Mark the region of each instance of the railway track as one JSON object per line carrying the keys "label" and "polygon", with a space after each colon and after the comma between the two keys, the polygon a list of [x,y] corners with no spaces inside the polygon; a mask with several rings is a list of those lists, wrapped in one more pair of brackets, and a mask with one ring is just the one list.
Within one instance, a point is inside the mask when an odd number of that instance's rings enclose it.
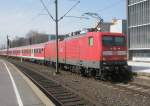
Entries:
{"label": "railway track", "polygon": [[131,83],[125,84],[119,83],[121,84],[115,84],[115,86],[121,89],[125,90],[129,92],[129,91],[135,95],[141,95],[146,97],[150,97],[150,87],[143,85],[132,82]]}
{"label": "railway track", "polygon": [[[133,82],[131,82],[126,84],[122,83],[117,83],[113,84],[109,82],[107,82],[96,80],[92,78],[91,78],[87,80],[91,80],[99,82],[102,86],[104,86],[109,87],[116,90],[120,91],[120,92],[133,95],[133,97],[143,96],[144,97],[150,98],[150,87],[148,86],[147,86]],[[61,99],[66,99],[70,98],[68,99],[75,97],[79,97],[79,99],[75,99],[74,103],[75,102],[77,102],[79,100],[83,102],[81,102],[81,106],[92,106],[94,104],[90,105],[92,104],[88,105],[90,104],[82,98],[81,98],[77,95],[75,95],[75,94],[71,92],[71,95],[70,93],[68,98],[68,89],[66,93],[66,89],[59,87],[60,86],[62,86],[56,82],[57,86],[58,84],[58,89],[55,89],[59,91],[54,92],[55,88],[50,91],[55,93],[53,94],[56,95],[56,98],[58,94],[59,97],[58,98]],[[38,65],[35,64],[35,67],[34,64],[32,64],[24,62],[24,67],[28,67],[32,68],[32,71],[39,74],[44,77],[44,74],[48,74],[49,73],[48,68],[49,67],[41,66],[43,69],[41,70],[40,71]],[[44,82],[45,83],[41,82],[42,83],[45,85],[47,85],[48,82],[50,85],[47,86],[51,86],[51,83],[51,82],[44,81]],[[74,76],[78,76],[78,75],[73,73],[72,75]],[[17,65],[19,64],[15,61],[12,63],[15,63]],[[80,106],[80,105],[72,105],[75,106]],[[63,96],[65,95],[67,94],[67,96]],[[37,80],[39,78],[38,76]],[[43,88],[46,89],[46,88],[47,87]],[[30,73],[33,74],[35,73]],[[54,82],[56,81],[51,81]],[[58,93],[61,92],[63,93]],[[26,68],[25,70],[27,70]],[[56,99],[57,101],[57,97]],[[95,103],[94,101],[93,103]],[[67,104],[66,106],[68,106]],[[37,72],[38,71],[40,72]]]}
{"label": "railway track", "polygon": [[20,68],[22,72],[36,84],[50,99],[56,106],[96,106],[92,103],[91,103],[87,100],[86,100],[73,92],[72,92],[56,82],[47,78],[40,74],[34,71],[34,69],[25,65],[20,64],[13,62],[11,63],[15,64],[18,68]]}

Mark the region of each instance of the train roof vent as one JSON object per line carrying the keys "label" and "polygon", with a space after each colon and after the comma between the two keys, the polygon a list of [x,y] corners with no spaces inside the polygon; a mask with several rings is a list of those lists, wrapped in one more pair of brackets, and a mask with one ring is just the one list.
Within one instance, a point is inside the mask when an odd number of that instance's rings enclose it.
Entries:
{"label": "train roof vent", "polygon": [[82,29],[82,30],[80,34],[84,34],[88,32],[93,32],[97,30],[94,28],[86,28]]}
{"label": "train roof vent", "polygon": [[73,36],[77,36],[84,35],[88,32],[93,32],[97,30],[94,28],[84,28],[80,31],[78,31],[72,32],[66,35],[70,36],[69,37]]}
{"label": "train roof vent", "polygon": [[73,32],[69,33],[69,36],[75,36],[80,35],[80,32],[82,31],[75,31],[77,32]]}

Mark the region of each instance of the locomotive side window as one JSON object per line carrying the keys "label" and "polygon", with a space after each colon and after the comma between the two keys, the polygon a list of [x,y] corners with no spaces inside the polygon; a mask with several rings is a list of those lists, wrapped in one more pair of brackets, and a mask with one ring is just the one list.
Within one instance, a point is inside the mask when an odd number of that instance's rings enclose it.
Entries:
{"label": "locomotive side window", "polygon": [[93,37],[89,37],[89,46],[93,46],[94,44],[94,38]]}

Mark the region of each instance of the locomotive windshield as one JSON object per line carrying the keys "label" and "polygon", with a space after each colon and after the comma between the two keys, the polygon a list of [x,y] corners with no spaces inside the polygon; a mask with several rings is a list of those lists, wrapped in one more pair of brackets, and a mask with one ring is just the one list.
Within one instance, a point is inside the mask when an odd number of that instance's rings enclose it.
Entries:
{"label": "locomotive windshield", "polygon": [[103,36],[103,45],[106,46],[125,46],[125,37],[121,37],[111,36]]}

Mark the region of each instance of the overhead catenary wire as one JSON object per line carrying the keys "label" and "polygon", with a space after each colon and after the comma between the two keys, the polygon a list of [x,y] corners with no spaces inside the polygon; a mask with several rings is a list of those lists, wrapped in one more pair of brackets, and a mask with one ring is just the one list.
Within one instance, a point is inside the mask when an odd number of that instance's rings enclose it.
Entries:
{"label": "overhead catenary wire", "polygon": [[[49,13],[49,14],[39,13],[35,16],[29,22],[26,23],[29,23],[36,19],[38,17],[42,15],[49,15],[52,18],[53,21],[55,21],[54,17],[51,15],[50,11],[48,9],[46,6],[43,0],[40,0],[44,8],[44,10],[46,10],[47,11],[47,13]],[[118,0],[118,1],[116,1],[115,3],[114,2],[104,7],[105,7],[99,10],[98,10],[98,12],[102,12],[114,7],[116,7],[114,5],[118,5],[119,3],[122,2],[123,0]],[[69,10],[69,9],[67,13],[69,13],[73,7],[74,8],[76,6],[76,4],[78,4],[78,2],[81,2],[79,1]],[[62,16],[63,17],[63,16],[68,18],[70,17],[70,18],[77,17],[78,18],[77,16],[64,16],[64,15]],[[77,0],[69,0],[69,1],[77,1]],[[86,13],[84,11],[81,12]],[[51,0],[48,1],[51,1]],[[84,19],[84,16],[83,19]],[[67,14],[66,14],[67,15]],[[61,18],[61,17],[60,17]],[[79,17],[80,18],[80,17]],[[23,26],[24,26],[24,25]]]}
{"label": "overhead catenary wire", "polygon": [[44,0],[40,0],[41,3],[48,14],[53,21],[56,21],[49,11],[48,9],[43,1]]}
{"label": "overhead catenary wire", "polygon": [[60,18],[58,21],[62,20],[70,11],[80,3],[80,1],[76,1],[78,2],[70,8],[65,14],[61,17]]}
{"label": "overhead catenary wire", "polygon": [[[107,10],[111,8],[114,8],[115,6],[118,5],[123,2],[123,0],[117,0],[112,3],[110,3],[106,6],[105,7],[99,10],[99,12],[102,12]],[[32,24],[31,22],[35,21],[37,17],[38,18],[41,14],[38,14],[35,16],[29,22],[27,22],[25,24],[23,23],[23,25],[19,25],[19,26],[25,26],[26,24],[31,23]],[[45,5],[46,3],[44,3],[44,0],[40,0],[42,4],[43,3],[42,5],[44,6],[44,10],[48,11],[48,8],[46,7],[46,5]],[[51,13],[49,12],[50,14],[49,14],[51,16],[52,20],[54,20],[54,18]],[[69,0],[69,1],[78,1],[78,0]],[[51,1],[51,2],[55,0],[52,0],[52,1],[51,0],[48,0]],[[65,17],[68,17],[68,16],[65,16]],[[44,5],[43,4],[44,4]],[[46,8],[45,7],[46,7]],[[48,15],[48,14],[47,15]],[[110,14],[109,14],[110,15]],[[27,27],[27,26],[26,27]]]}
{"label": "overhead catenary wire", "polygon": [[64,17],[72,18],[76,18],[83,19],[87,19],[88,20],[90,18],[86,17],[81,16],[83,17],[75,16],[66,16]]}

